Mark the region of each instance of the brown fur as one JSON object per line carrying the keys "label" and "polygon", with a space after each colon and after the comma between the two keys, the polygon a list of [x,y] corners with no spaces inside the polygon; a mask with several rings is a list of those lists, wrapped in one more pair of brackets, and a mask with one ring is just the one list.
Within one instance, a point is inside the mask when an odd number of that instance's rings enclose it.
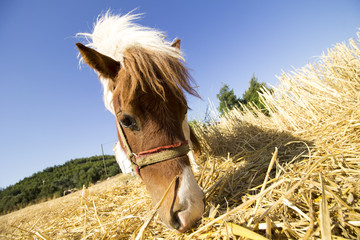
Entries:
{"label": "brown fur", "polygon": [[80,43],[75,43],[78,48],[85,62],[95,69],[103,76],[107,78],[114,79],[118,73],[118,72],[120,68],[120,63],[107,56],[100,53],[92,49],[87,47]]}
{"label": "brown fur", "polygon": [[[182,90],[184,90],[193,95],[198,96],[195,90],[192,89],[189,81],[190,77],[187,70],[179,60],[162,54],[150,52],[141,48],[130,48],[124,54],[124,64],[118,74],[116,80],[116,86],[114,93],[113,103],[117,114],[121,115],[125,113],[136,117],[137,122],[141,131],[132,131],[128,129],[124,129],[126,135],[128,139],[129,144],[134,152],[145,151],[157,147],[176,143],[184,141],[185,139],[182,129],[182,124],[187,108],[187,103]],[[191,165],[187,157],[183,157],[169,160],[145,167],[139,171],[152,197],[154,204],[158,202],[169,184],[177,175],[181,175],[183,167]],[[174,217],[175,213],[182,210],[177,193],[179,182],[170,192],[159,211],[160,216],[168,224],[176,227],[177,221]]]}
{"label": "brown fur", "polygon": [[[141,92],[154,93],[160,97],[166,102],[169,91],[177,98],[180,103],[186,105],[186,101],[183,94],[183,90],[184,90],[192,95],[199,97],[196,91],[191,86],[191,78],[187,70],[179,60],[173,57],[160,53],[155,53],[140,47],[134,47],[126,50],[124,54],[124,65],[121,70],[117,79],[128,82],[127,89],[127,95],[122,97],[125,102],[128,102],[136,98],[137,89],[141,89]],[[119,95],[119,91],[115,90],[114,95]]]}
{"label": "brown fur", "polygon": [[193,145],[193,148],[194,154],[198,156],[201,155],[202,151],[201,150],[201,145],[198,139],[191,126],[189,126],[190,130],[190,139]]}
{"label": "brown fur", "polygon": [[137,141],[133,145],[142,145],[132,147],[134,151],[144,151],[154,147],[165,145],[173,144],[179,141],[184,141],[181,125],[187,108],[187,103],[183,93],[183,90],[195,96],[198,96],[197,92],[190,85],[191,79],[187,70],[179,60],[167,55],[160,53],[155,53],[142,48],[129,48],[124,54],[124,64],[120,70],[115,80],[116,86],[114,92],[113,103],[117,113],[121,112],[136,116],[144,132],[143,140],[152,139],[152,145],[148,146],[144,143],[139,142],[139,136],[136,137]]}

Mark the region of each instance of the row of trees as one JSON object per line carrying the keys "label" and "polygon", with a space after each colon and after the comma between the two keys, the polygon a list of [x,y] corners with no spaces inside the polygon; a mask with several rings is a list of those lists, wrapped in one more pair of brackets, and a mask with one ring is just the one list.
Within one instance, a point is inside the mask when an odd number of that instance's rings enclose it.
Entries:
{"label": "row of trees", "polygon": [[265,108],[264,104],[261,101],[259,94],[264,88],[271,92],[273,92],[272,88],[268,88],[264,82],[261,83],[260,84],[254,74],[250,81],[250,85],[248,89],[243,94],[242,98],[238,98],[234,93],[233,89],[230,90],[229,86],[223,83],[223,87],[220,90],[219,94],[216,95],[219,100],[219,105],[218,109],[221,114],[222,115],[228,111],[236,107],[242,110],[241,104],[245,106],[252,104],[262,111],[266,114],[268,114],[268,112]]}
{"label": "row of trees", "polygon": [[120,170],[114,156],[104,155],[106,169],[105,173],[103,158],[102,156],[96,156],[88,158],[82,158],[69,161],[62,165],[47,168],[40,172],[34,174],[30,177],[25,178],[16,184],[0,190],[0,214],[4,214],[24,207],[31,204],[62,196],[65,191],[71,189],[81,189],[85,184],[86,188],[90,184],[96,183],[97,181],[102,180],[120,173]]}

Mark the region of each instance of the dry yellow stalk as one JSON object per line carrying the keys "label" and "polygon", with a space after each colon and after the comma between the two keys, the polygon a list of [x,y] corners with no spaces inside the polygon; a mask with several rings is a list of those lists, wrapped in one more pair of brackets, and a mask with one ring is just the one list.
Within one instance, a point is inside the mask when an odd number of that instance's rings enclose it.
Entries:
{"label": "dry yellow stalk", "polygon": [[179,176],[176,176],[169,185],[159,202],[156,205],[154,209],[152,214],[151,215],[144,223],[140,229],[139,232],[136,237],[135,240],[140,240],[144,239],[144,235],[145,231],[148,226],[150,222],[153,218],[166,197],[169,191],[174,184],[179,178]]}
{"label": "dry yellow stalk", "polygon": [[319,177],[321,182],[321,188],[322,198],[320,206],[320,219],[321,235],[321,239],[324,240],[331,240],[331,224],[330,215],[328,207],[327,200],[325,192],[324,184],[323,179],[321,173],[319,173]]}

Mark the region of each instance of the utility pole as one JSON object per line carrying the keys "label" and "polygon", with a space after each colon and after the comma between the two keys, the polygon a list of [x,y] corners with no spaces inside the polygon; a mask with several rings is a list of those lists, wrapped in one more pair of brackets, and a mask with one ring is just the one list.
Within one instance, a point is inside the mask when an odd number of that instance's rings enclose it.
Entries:
{"label": "utility pole", "polygon": [[101,144],[101,146],[103,161],[104,167],[106,176],[108,176],[107,171],[107,170],[104,157],[103,144]]}

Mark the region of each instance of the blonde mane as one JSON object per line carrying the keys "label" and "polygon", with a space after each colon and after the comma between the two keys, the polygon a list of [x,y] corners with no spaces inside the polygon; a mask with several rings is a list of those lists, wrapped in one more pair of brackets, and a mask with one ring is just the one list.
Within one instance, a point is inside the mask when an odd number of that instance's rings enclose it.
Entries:
{"label": "blonde mane", "polygon": [[[195,90],[192,89],[190,85],[191,78],[181,61],[184,59],[180,50],[171,46],[171,42],[165,40],[164,33],[155,29],[142,26],[133,22],[140,18],[142,14],[135,14],[129,13],[123,16],[117,15],[112,15],[109,10],[104,15],[100,15],[94,25],[94,29],[92,33],[78,33],[77,36],[85,38],[89,42],[85,45],[120,62],[122,70],[126,70],[131,86],[129,90],[132,95],[138,86],[144,91],[146,86],[165,100],[166,96],[164,84],[168,85],[171,92],[183,102],[184,98],[182,92],[183,89],[193,95],[198,96]],[[104,103],[107,109],[114,113],[112,101],[114,87],[110,80],[100,76],[99,77],[104,89]]]}
{"label": "blonde mane", "polygon": [[[185,98],[183,94],[183,90],[194,96],[198,96],[196,91],[191,86],[190,82],[191,78],[187,70],[181,62],[177,59],[164,53],[154,51],[139,47],[134,47],[126,50],[124,54],[124,69],[120,70],[118,77],[119,81],[123,81],[127,84],[121,84],[122,91],[126,88],[125,93],[122,97],[124,102],[129,102],[136,97],[137,90],[140,90],[145,93],[151,93],[155,94],[162,99],[163,103],[167,101],[167,97],[172,96],[176,98],[178,102],[186,106],[187,106]],[[117,95],[121,92],[115,90],[114,95]]]}

